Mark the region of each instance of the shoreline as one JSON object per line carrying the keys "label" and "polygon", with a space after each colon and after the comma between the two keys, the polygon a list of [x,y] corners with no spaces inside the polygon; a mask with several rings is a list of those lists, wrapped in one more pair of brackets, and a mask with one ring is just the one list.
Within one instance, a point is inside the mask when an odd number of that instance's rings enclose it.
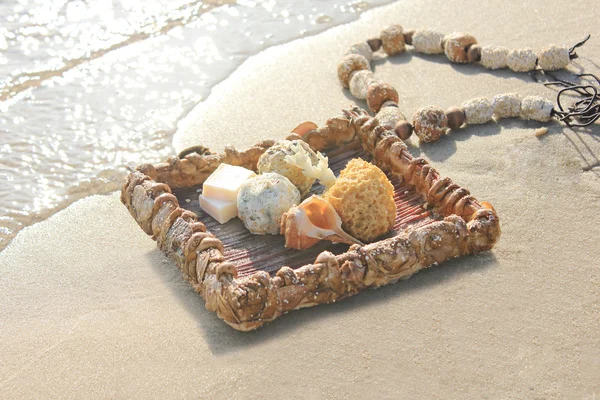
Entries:
{"label": "shoreline", "polygon": [[[534,136],[539,123],[510,119],[496,124],[468,127],[430,145],[409,147],[413,155],[426,157],[442,175],[448,176],[497,208],[503,234],[493,251],[456,259],[418,273],[413,278],[330,305],[295,311],[252,333],[236,332],[204,308],[204,302],[181,277],[175,265],[156,249],[155,243],[140,230],[118,199],[118,193],[82,199],[42,222],[25,229],[0,254],[0,303],[7,322],[1,330],[0,394],[4,397],[133,397],[279,398],[300,397],[337,399],[359,397],[396,398],[591,398],[600,394],[600,320],[600,273],[596,242],[600,232],[595,216],[600,215],[600,167],[592,167],[600,154],[599,128],[574,132],[555,122],[541,139]],[[428,27],[448,33],[460,26],[472,32],[481,43],[539,48],[563,36],[568,43],[595,28],[600,12],[577,4],[556,16],[557,1],[507,7],[502,1],[481,4],[473,0],[466,3],[426,1],[418,9],[403,1],[365,12],[359,20],[301,40],[271,48],[249,59],[216,88],[202,106],[192,111],[176,135],[176,149],[201,142],[216,151],[229,140],[241,149],[266,137],[281,138],[303,120],[321,123],[352,103],[349,95],[341,90],[334,69],[345,48],[378,32],[384,25],[395,20],[409,27]],[[452,66],[442,58],[412,56],[376,63],[376,74],[399,89],[401,110],[409,117],[416,108],[433,103],[445,108],[472,98],[509,91],[552,98],[556,92],[506,71],[490,72],[476,66]],[[578,64],[591,72],[600,56],[600,38],[581,49]],[[537,23],[526,23],[535,8]]]}
{"label": "shoreline", "polygon": [[[277,4],[267,7],[250,3],[236,6],[234,13],[226,3],[209,3],[204,8],[200,2],[153,13],[157,24],[142,27],[134,21],[131,31],[118,40],[106,33],[107,48],[95,43],[80,54],[68,52],[61,58],[62,47],[53,48],[57,27],[36,55],[43,58],[35,69],[22,71],[19,75],[12,76],[0,57],[0,70],[7,70],[7,78],[0,82],[0,132],[8,138],[0,148],[0,154],[9,173],[2,175],[15,189],[10,198],[0,198],[0,227],[0,252],[24,226],[30,226],[45,219],[83,197],[116,190],[126,175],[125,166],[161,161],[173,153],[171,142],[179,121],[242,63],[267,48],[318,34],[327,29],[358,19],[361,13],[384,5],[390,0],[377,0],[368,4],[340,7],[332,3],[296,5],[290,8],[288,22],[284,22],[285,5]],[[60,162],[48,155],[48,147],[61,154]],[[98,21],[101,29],[110,29],[111,19]],[[214,31],[210,29],[211,21],[225,22]],[[82,85],[94,92],[93,99],[88,98],[89,91],[81,91]],[[62,140],[72,135],[77,139],[65,145]],[[152,66],[139,64],[153,58]],[[57,120],[72,121],[64,124],[52,120],[52,115]],[[39,37],[33,38],[24,33],[28,40],[35,42]],[[171,58],[164,62],[162,54],[169,54]],[[160,103],[161,96],[168,96],[168,101]],[[19,34],[19,23],[11,27]],[[50,50],[55,58],[46,59]],[[0,52],[3,33],[0,28]],[[86,21],[79,21],[84,31]],[[10,65],[19,59],[18,52]],[[124,80],[130,87],[120,86]],[[116,37],[121,30],[114,28]],[[140,120],[139,113],[146,115]]]}

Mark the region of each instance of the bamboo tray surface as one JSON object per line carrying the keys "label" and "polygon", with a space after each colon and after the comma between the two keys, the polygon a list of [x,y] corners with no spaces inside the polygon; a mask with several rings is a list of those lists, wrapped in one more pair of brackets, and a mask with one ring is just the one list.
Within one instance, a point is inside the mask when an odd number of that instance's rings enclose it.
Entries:
{"label": "bamboo tray surface", "polygon": [[[313,262],[322,251],[329,251],[336,255],[341,254],[348,250],[349,245],[340,243],[336,244],[325,240],[306,250],[289,249],[284,247],[285,239],[283,235],[256,235],[249,232],[240,219],[235,218],[224,224],[220,224],[200,208],[198,196],[202,193],[202,186],[198,185],[190,188],[175,189],[173,193],[177,198],[181,207],[195,213],[200,221],[206,225],[207,230],[211,232],[223,242],[224,248],[224,257],[229,261],[235,263],[239,277],[250,275],[258,271],[266,271],[272,275],[283,266],[288,266],[294,269]],[[395,236],[409,226],[423,226],[441,217],[435,218],[431,212],[425,208],[426,202],[421,194],[416,193],[415,188],[401,183],[396,177],[389,177],[395,189],[395,200],[397,208],[396,222],[392,230],[375,241]],[[330,167],[337,177],[351,159],[359,157],[368,161],[372,161],[368,154],[358,144],[354,143],[344,147],[328,153]],[[322,194],[325,187],[315,183],[311,190],[311,194]]]}

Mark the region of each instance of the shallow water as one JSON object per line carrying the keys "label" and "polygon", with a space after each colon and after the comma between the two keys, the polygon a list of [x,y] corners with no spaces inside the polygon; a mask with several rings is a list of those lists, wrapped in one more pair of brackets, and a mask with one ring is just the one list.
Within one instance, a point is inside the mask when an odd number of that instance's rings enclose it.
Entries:
{"label": "shallow water", "polygon": [[125,166],[159,161],[174,153],[171,142],[177,123],[195,105],[207,97],[215,84],[224,79],[247,58],[268,47],[322,31],[331,27],[357,19],[361,11],[390,2],[382,0],[362,1],[226,1],[118,0],[110,2],[99,0],[74,0],[54,1],[8,0],[0,3],[0,251],[21,228],[43,219],[82,197],[118,189],[126,172]]}

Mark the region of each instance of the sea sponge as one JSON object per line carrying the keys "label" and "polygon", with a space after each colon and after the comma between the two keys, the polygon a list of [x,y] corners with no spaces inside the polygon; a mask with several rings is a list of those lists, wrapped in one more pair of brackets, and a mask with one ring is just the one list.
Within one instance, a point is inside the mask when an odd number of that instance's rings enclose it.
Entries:
{"label": "sea sponge", "polygon": [[342,228],[351,235],[365,242],[370,242],[387,232],[393,227],[396,215],[396,205],[394,201],[394,188],[384,173],[377,167],[361,159],[357,158],[350,161],[340,175],[336,182],[322,197],[334,207],[342,220]]}

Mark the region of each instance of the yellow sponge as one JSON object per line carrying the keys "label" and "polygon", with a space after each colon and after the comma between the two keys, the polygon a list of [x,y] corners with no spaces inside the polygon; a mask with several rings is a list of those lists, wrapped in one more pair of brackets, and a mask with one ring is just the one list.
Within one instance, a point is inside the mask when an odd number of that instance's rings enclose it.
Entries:
{"label": "yellow sponge", "polygon": [[344,230],[353,236],[365,242],[369,242],[389,231],[394,225],[396,213],[396,205],[394,201],[394,188],[384,173],[377,167],[357,157],[349,162],[334,184],[323,196],[334,208],[342,220]]}

